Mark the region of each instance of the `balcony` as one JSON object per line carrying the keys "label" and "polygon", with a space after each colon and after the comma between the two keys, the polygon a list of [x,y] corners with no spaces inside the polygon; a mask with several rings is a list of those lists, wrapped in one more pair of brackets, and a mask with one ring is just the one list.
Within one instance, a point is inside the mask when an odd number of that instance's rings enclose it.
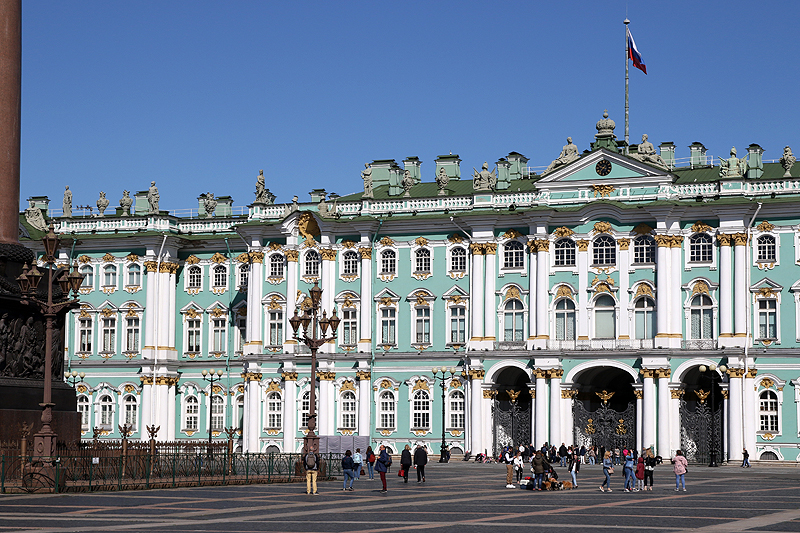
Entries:
{"label": "balcony", "polygon": [[716,350],[718,346],[718,343],[716,339],[692,339],[690,340],[683,340],[681,345],[682,349],[689,350]]}
{"label": "balcony", "polygon": [[548,340],[548,349],[553,350],[583,351],[598,350],[628,350],[651,349],[655,348],[654,339],[650,339],[592,339],[570,340]]}

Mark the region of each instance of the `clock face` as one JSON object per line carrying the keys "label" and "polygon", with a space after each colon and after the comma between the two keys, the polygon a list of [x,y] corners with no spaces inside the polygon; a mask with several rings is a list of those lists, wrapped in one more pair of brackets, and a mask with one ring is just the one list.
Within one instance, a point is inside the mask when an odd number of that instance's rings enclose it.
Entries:
{"label": "clock face", "polygon": [[596,166],[596,171],[598,175],[602,176],[606,176],[610,173],[612,169],[612,165],[610,161],[604,159],[598,162]]}

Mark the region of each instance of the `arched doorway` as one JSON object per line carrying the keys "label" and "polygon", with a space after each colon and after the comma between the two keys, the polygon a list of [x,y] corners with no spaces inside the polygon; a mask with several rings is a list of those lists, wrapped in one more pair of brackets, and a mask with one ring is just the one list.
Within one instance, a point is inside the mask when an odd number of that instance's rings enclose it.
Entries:
{"label": "arched doorway", "polygon": [[724,460],[725,454],[723,447],[723,413],[724,397],[719,383],[723,380],[716,369],[712,371],[706,365],[703,373],[699,365],[688,370],[682,377],[682,394],[680,399],[681,449],[690,462],[709,463],[713,452],[715,460]]}
{"label": "arched doorway", "polygon": [[574,443],[580,446],[595,446],[609,450],[616,448],[636,449],[636,398],[633,387],[634,377],[623,369],[607,366],[596,366],[584,370],[573,379],[578,392],[573,403],[573,419]]}
{"label": "arched doorway", "polygon": [[520,368],[514,367],[509,367],[502,370],[497,376],[493,390],[494,396],[492,409],[493,421],[493,450],[495,454],[499,453],[505,445],[512,444],[516,446],[532,443],[531,430],[531,398],[529,390],[530,379],[526,372]]}

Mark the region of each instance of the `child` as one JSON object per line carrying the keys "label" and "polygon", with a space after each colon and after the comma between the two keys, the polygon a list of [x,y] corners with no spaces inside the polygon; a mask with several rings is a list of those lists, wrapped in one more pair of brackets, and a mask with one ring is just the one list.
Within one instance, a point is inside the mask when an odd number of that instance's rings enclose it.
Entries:
{"label": "child", "polygon": [[634,490],[636,492],[644,489],[644,477],[645,467],[644,458],[640,456],[638,460],[635,472],[636,482],[636,486]]}

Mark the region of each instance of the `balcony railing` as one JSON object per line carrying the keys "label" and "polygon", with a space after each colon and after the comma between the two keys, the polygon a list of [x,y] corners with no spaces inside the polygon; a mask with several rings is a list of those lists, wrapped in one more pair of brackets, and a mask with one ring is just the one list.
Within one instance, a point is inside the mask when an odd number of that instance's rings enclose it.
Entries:
{"label": "balcony railing", "polygon": [[582,339],[578,340],[548,340],[548,349],[555,350],[575,350],[579,351],[586,350],[625,350],[648,349],[654,348],[654,339]]}
{"label": "balcony railing", "polygon": [[689,340],[682,340],[682,349],[689,350],[714,350],[718,348],[718,343],[716,339],[693,339]]}

